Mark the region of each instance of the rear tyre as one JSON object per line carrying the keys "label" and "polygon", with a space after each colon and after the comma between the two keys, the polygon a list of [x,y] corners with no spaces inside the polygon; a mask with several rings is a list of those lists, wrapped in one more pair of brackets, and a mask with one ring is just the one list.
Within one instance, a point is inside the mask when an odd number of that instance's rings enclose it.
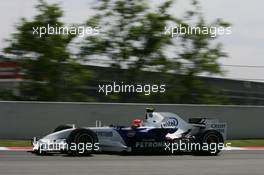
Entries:
{"label": "rear tyre", "polygon": [[71,132],[67,141],[68,145],[68,154],[73,155],[90,155],[93,151],[95,148],[95,143],[98,143],[98,139],[96,133],[90,130],[86,129],[79,128]]}
{"label": "rear tyre", "polygon": [[207,150],[201,149],[203,150],[196,150],[194,153],[198,155],[216,155],[220,153],[221,151],[221,149],[219,149],[222,144],[222,147],[224,143],[224,139],[222,135],[222,134],[217,131],[213,130],[209,130],[211,131],[208,131],[201,133],[196,136],[197,140],[197,141],[201,146],[202,149],[204,146],[205,145],[209,146],[205,148],[209,148]]}

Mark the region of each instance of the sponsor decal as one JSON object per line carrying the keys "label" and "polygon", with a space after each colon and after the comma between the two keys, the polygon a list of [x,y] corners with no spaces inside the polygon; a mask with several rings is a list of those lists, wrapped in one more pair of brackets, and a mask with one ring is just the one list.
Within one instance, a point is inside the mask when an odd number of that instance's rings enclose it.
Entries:
{"label": "sponsor decal", "polygon": [[215,123],[211,123],[213,124],[209,124],[209,127],[214,129],[221,133],[225,133],[226,125],[225,123],[217,123],[219,124]]}
{"label": "sponsor decal", "polygon": [[128,137],[134,137],[136,135],[136,131],[132,130],[130,131],[128,131],[127,134]]}
{"label": "sponsor decal", "polygon": [[135,147],[138,148],[157,148],[164,147],[165,146],[165,142],[136,142]]}
{"label": "sponsor decal", "polygon": [[178,126],[178,120],[175,118],[171,117],[166,121],[161,124],[162,129],[163,128],[174,128]]}
{"label": "sponsor decal", "polygon": [[211,128],[216,128],[214,129],[221,128],[225,128],[226,126],[226,124],[211,124]]}
{"label": "sponsor decal", "polygon": [[113,137],[113,132],[103,131],[99,131],[101,132],[96,132],[99,137]]}

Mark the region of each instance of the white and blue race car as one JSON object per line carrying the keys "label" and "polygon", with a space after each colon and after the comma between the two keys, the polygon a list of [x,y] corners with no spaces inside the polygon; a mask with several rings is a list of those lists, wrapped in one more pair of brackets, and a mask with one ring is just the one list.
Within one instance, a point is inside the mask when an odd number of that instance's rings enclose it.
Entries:
{"label": "white and blue race car", "polygon": [[85,154],[85,155],[100,152],[133,153],[151,153],[165,152],[169,153],[188,152],[199,154],[216,155],[223,149],[226,136],[226,123],[220,123],[217,119],[199,118],[190,118],[188,123],[186,122],[176,114],[167,112],[155,112],[153,108],[147,108],[144,120],[135,119],[130,127],[115,126],[99,127],[90,127],[76,128],[75,126],[65,125],[61,125],[56,128],[54,132],[39,139],[34,138],[33,143],[33,147],[34,153],[43,155],[53,153],[62,153],[78,155]]}

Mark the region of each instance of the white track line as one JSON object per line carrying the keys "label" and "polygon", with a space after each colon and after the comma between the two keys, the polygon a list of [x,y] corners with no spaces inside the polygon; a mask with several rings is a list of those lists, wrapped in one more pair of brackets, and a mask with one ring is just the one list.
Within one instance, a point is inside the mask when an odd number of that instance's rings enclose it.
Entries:
{"label": "white track line", "polygon": [[0,151],[30,151],[33,149],[30,147],[0,147]]}

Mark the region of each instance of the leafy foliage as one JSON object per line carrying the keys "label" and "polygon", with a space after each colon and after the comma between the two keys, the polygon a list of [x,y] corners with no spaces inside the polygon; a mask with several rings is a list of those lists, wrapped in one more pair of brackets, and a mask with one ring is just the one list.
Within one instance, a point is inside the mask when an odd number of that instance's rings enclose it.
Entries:
{"label": "leafy foliage", "polygon": [[[95,8],[96,14],[87,20],[86,25],[94,27],[101,26],[100,35],[89,36],[82,41],[79,55],[77,57],[72,55],[69,49],[70,45],[76,37],[76,35],[52,35],[46,34],[41,37],[33,34],[33,28],[47,26],[47,25],[59,27],[66,26],[60,19],[63,17],[63,12],[58,4],[48,4],[44,1],[40,0],[36,8],[39,13],[30,21],[23,19],[17,27],[17,31],[9,41],[11,45],[5,49],[6,52],[16,55],[20,60],[20,64],[24,71],[25,79],[20,87],[22,100],[61,101],[88,101],[90,98],[85,91],[87,90],[88,81],[93,78],[93,74],[81,65],[80,62],[93,63],[99,61],[104,63],[114,69],[125,69],[122,81],[126,84],[133,84],[146,82],[156,84],[167,84],[167,91],[163,94],[157,94],[148,96],[131,94],[117,94],[110,96],[109,101],[124,102],[150,102],[173,103],[223,103],[222,99],[218,97],[218,91],[201,81],[197,76],[211,74],[221,74],[222,70],[218,62],[219,58],[227,56],[222,50],[222,46],[214,40],[218,37],[213,37],[209,34],[191,34],[179,35],[174,38],[169,35],[164,34],[165,27],[170,26],[198,27],[223,26],[228,26],[229,24],[221,20],[217,20],[212,23],[207,23],[200,12],[199,3],[194,0],[191,1],[192,8],[181,18],[174,16],[170,13],[175,6],[174,0],[167,0],[155,8],[150,5],[149,1],[145,0],[100,0]],[[157,79],[154,74],[150,79],[144,79],[146,72],[144,71],[159,72],[163,79]]]}
{"label": "leafy foliage", "polygon": [[[221,103],[221,101],[217,96],[217,91],[210,88],[196,77],[202,74],[218,74],[222,73],[218,60],[226,55],[222,50],[221,45],[213,41],[218,37],[213,37],[209,34],[192,34],[180,35],[174,38],[164,34],[164,30],[165,26],[175,26],[194,27],[227,26],[230,24],[217,20],[210,24],[206,22],[201,14],[198,1],[192,1],[192,9],[186,12],[183,18],[179,18],[171,15],[170,11],[174,6],[174,0],[167,0],[155,9],[150,9],[148,1],[142,0],[134,0],[130,1],[120,0],[104,0],[95,9],[98,13],[88,20],[87,24],[101,26],[103,31],[102,35],[94,37],[87,37],[85,42],[82,47],[81,52],[82,57],[86,56],[88,62],[95,57],[99,60],[102,58],[108,60],[110,64],[113,68],[123,68],[127,69],[124,82],[129,83],[137,83],[142,75],[144,75],[144,70],[166,73],[173,73],[173,75],[167,74],[167,77],[162,81],[170,84],[169,92],[164,95],[145,98],[158,102],[162,99],[170,99],[169,101],[173,103]],[[118,98],[115,96],[116,101],[129,101],[129,96],[125,94],[121,94]],[[175,73],[185,76],[176,76],[180,80],[175,81]],[[151,83],[157,83],[154,76]],[[170,82],[176,82],[176,86]]]}
{"label": "leafy foliage", "polygon": [[39,14],[35,16],[33,20],[29,21],[23,18],[21,22],[17,27],[17,32],[13,36],[9,47],[4,50],[8,53],[11,53],[21,58],[20,62],[21,66],[24,71],[26,81],[23,82],[20,87],[21,91],[22,99],[27,100],[56,101],[84,101],[88,100],[83,88],[91,77],[91,73],[87,71],[79,64],[77,59],[73,58],[69,51],[68,46],[77,35],[62,35],[64,34],[50,35],[46,34],[41,37],[39,35],[33,34],[33,28],[42,27],[49,25],[55,27],[61,27],[65,24],[59,20],[63,16],[63,12],[57,4],[52,4],[50,5],[43,1],[40,1],[36,8],[38,9]]}

